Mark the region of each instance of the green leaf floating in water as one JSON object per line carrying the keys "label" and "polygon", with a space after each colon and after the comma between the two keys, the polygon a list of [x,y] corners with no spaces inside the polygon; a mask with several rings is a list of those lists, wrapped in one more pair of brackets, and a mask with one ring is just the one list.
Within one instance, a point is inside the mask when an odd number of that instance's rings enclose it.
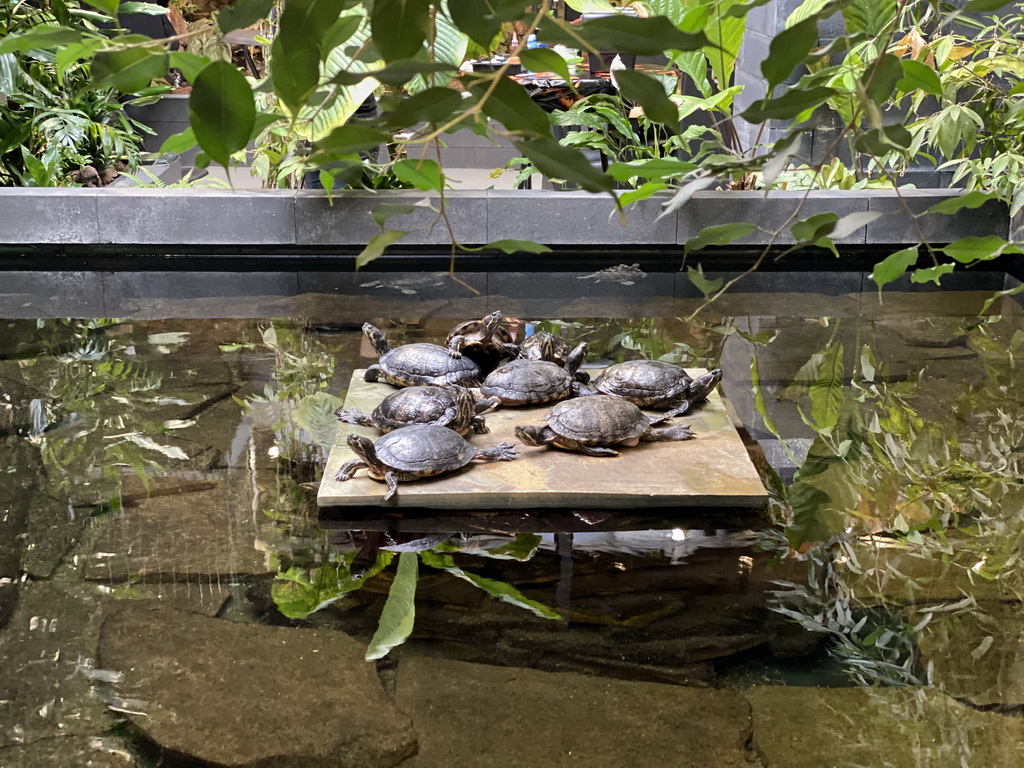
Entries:
{"label": "green leaf floating in water", "polygon": [[418,553],[404,552],[399,555],[398,567],[380,618],[377,629],[370,642],[364,658],[369,661],[383,658],[393,648],[403,643],[412,632],[415,618],[415,595],[418,576]]}

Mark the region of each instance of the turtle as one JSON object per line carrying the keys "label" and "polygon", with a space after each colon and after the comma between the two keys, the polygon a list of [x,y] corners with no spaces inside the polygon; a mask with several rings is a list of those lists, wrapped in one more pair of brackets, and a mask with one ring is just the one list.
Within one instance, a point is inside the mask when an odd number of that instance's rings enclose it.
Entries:
{"label": "turtle", "polygon": [[[519,347],[518,358],[548,361],[564,366],[572,349],[571,345],[560,337],[546,331],[539,331],[526,338]],[[581,371],[577,371],[574,378],[581,383],[587,383],[591,380],[588,373]]]}
{"label": "turtle", "polygon": [[468,389],[456,386],[440,386],[427,385],[404,388],[390,394],[368,415],[353,409],[339,409],[336,413],[341,422],[376,427],[383,433],[414,424],[432,424],[452,429],[463,435],[472,428],[475,433],[483,434],[490,431],[481,414],[498,406],[500,402],[495,398],[483,398],[476,400]]}
{"label": "turtle", "polygon": [[519,346],[514,343],[510,332],[504,323],[519,322],[513,318],[504,318],[500,309],[478,320],[466,321],[455,326],[449,333],[444,344],[452,357],[458,358],[464,355],[478,364],[484,376],[505,360],[515,359],[519,352]]}
{"label": "turtle", "polygon": [[476,363],[467,358],[454,358],[449,355],[447,349],[438,345],[426,343],[415,343],[403,345],[392,349],[386,339],[384,333],[371,324],[367,323],[362,326],[363,333],[380,357],[379,362],[368,367],[363,378],[371,382],[381,379],[390,384],[400,387],[423,385],[434,385],[457,384],[468,387],[475,387],[480,385],[480,370]]}
{"label": "turtle", "polygon": [[542,419],[548,426],[519,425],[515,427],[515,435],[526,444],[535,446],[552,445],[568,450],[578,451],[591,456],[616,456],[620,452],[608,446],[618,445],[631,447],[643,442],[688,440],[695,436],[688,426],[677,426],[655,429],[656,425],[672,417],[671,412],[653,418],[643,414],[637,406],[625,399],[606,395],[595,395],[559,402]]}
{"label": "turtle", "polygon": [[366,468],[371,478],[386,482],[389,489],[383,500],[389,501],[397,492],[398,483],[455,471],[475,460],[486,461],[509,461],[517,458],[516,447],[511,443],[504,442],[487,449],[475,448],[453,430],[441,426],[421,424],[409,426],[392,431],[375,441],[361,435],[349,434],[347,444],[358,458],[343,463],[335,475],[336,481],[348,481],[359,468]]}
{"label": "turtle", "polygon": [[624,398],[639,406],[661,409],[677,409],[685,403],[692,404],[703,402],[722,378],[722,369],[715,369],[694,379],[680,366],[656,360],[634,360],[610,366],[598,376],[593,385],[598,392]]}
{"label": "turtle", "polygon": [[585,358],[588,345],[584,342],[572,351],[564,367],[548,361],[525,359],[517,359],[501,365],[486,377],[480,389],[483,396],[498,398],[503,405],[520,405],[542,403],[577,396],[583,393],[585,387],[573,378]]}

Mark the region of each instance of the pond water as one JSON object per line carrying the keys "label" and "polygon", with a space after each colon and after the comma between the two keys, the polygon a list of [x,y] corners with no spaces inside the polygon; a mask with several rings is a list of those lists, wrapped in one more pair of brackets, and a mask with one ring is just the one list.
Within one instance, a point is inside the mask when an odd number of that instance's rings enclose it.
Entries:
{"label": "pond water", "polygon": [[[687,319],[702,301],[672,287],[653,289],[627,268],[611,275],[489,276],[481,296],[436,275],[325,276],[305,289],[259,295],[218,275],[200,291],[156,291],[142,274],[114,283],[99,278],[106,318],[56,319],[55,295],[9,289],[0,350],[2,467],[0,481],[0,766],[391,766],[669,765],[674,766],[993,766],[1024,762],[1024,628],[1020,550],[1024,527],[1024,389],[1018,360],[1024,353],[1024,312],[1008,297],[985,306],[994,285],[959,291],[865,293],[855,279],[793,276],[738,293]],[[317,510],[315,493],[328,447],[345,432],[334,418],[353,370],[374,360],[358,329],[365,320],[384,328],[393,342],[441,341],[454,323],[496,308],[590,346],[590,366],[644,357],[722,369],[730,415],[771,493],[767,510],[569,510],[454,513]]]}

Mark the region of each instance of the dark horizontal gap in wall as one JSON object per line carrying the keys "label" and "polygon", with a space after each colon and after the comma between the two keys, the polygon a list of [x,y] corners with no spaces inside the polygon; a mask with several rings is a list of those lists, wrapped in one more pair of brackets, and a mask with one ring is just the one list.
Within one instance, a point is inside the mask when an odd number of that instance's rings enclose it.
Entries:
{"label": "dark horizontal gap in wall", "polygon": [[[159,271],[176,270],[234,272],[325,271],[354,272],[357,249],[333,249],[330,254],[296,247],[288,253],[243,252],[237,247],[213,247],[170,254],[146,245],[129,250],[95,246],[66,247],[61,253],[39,248],[0,247],[0,270],[39,271]],[[646,272],[675,272],[700,264],[705,272],[736,272],[754,267],[763,252],[763,247],[711,248],[684,257],[680,245],[661,248],[618,246],[603,248],[556,247],[544,254],[460,253],[454,259],[456,272],[575,272],[606,269],[620,264],[637,265]],[[757,267],[761,271],[856,272],[870,271],[877,262],[905,245],[840,248],[840,259],[824,249],[810,248],[786,255],[784,247],[773,248]],[[382,255],[363,269],[375,272],[426,272],[447,271],[452,264],[450,255],[439,254],[436,247],[407,247],[402,253]],[[978,265],[975,269],[1002,271],[1024,281],[1024,257],[1006,256]]]}

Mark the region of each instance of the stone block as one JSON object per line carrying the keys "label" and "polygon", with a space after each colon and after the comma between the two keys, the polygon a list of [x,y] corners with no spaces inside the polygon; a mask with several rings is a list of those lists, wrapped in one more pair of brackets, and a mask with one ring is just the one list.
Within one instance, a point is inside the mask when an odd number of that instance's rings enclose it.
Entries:
{"label": "stone block", "polygon": [[157,606],[128,606],[109,616],[102,626],[99,659],[103,667],[122,673],[113,690],[116,697],[139,702],[127,717],[161,748],[211,764],[254,768],[314,765],[329,768],[391,768],[413,753],[417,744],[408,719],[384,695],[373,664],[365,662],[363,645],[341,632],[273,627],[219,620]]}
{"label": "stone block", "polygon": [[633,765],[672,766],[676,768],[748,768],[744,745],[750,733],[747,707],[740,696],[731,692],[605,679],[587,675],[479,665],[435,659],[403,659],[396,676],[396,704],[410,716],[419,738],[419,753],[407,764],[414,768],[454,765],[512,768],[554,767],[584,765],[599,768]]}
{"label": "stone block", "polygon": [[[780,272],[759,270],[742,278],[730,291],[737,293],[771,294],[778,293],[809,294],[834,297],[852,297],[862,290],[863,274],[858,272]],[[736,277],[741,273],[713,272],[714,255],[707,255],[702,261],[700,253],[687,257],[691,265],[705,264],[704,275],[709,280],[720,279],[727,281]],[[676,294],[677,298],[697,298],[703,295],[692,282],[686,272],[679,272],[675,274]]]}
{"label": "stone block", "polygon": [[6,318],[98,317],[107,317],[103,292],[103,274],[98,272],[70,271],[53,272],[49,271],[12,271],[3,272],[3,284],[0,290],[0,314]]}
{"label": "stone block", "polygon": [[621,245],[666,245],[674,242],[675,218],[672,214],[658,220],[664,198],[656,197],[640,202],[626,211],[624,226],[612,201],[607,197],[580,191],[565,192],[510,190],[492,190],[487,192],[487,231],[491,241],[502,239],[532,240],[549,245],[572,245],[583,247],[596,244]]}
{"label": "stone block", "polygon": [[[750,191],[703,191],[696,194],[678,210],[677,243],[683,244],[707,226],[742,221],[760,228],[733,242],[737,245],[767,244],[771,232],[780,227],[799,209],[796,220],[802,220],[818,214],[830,212],[842,217],[855,212],[867,212],[868,201],[860,192],[824,191],[807,193],[798,191],[774,191],[766,195],[762,192]],[[857,245],[865,242],[865,228],[860,228],[848,236],[835,242],[840,245]],[[785,245],[795,243],[788,226],[775,240],[776,244]]]}
{"label": "stone block", "polygon": [[293,201],[292,195],[282,195],[271,192],[218,190],[187,188],[181,189],[117,188],[102,190],[97,202],[100,225],[99,242],[126,245],[236,245],[240,246],[273,245],[290,245],[295,243]]}
{"label": "stone block", "polygon": [[70,245],[101,243],[98,211],[104,208],[97,203],[99,190],[56,188],[0,188],[0,244],[33,244]]}
{"label": "stone block", "polygon": [[[921,216],[927,209],[940,202],[960,194],[958,190],[921,190],[894,190],[867,190],[857,193],[868,202],[868,210],[884,214],[868,225],[866,243],[871,244],[911,244],[923,239],[934,244],[946,244],[965,237],[995,235],[1006,238],[1010,232],[1006,205],[997,201],[989,201],[978,209],[961,211],[954,215],[936,214]],[[914,219],[907,213],[907,209],[918,218]]]}
{"label": "stone block", "polygon": [[[401,253],[403,246],[428,245],[442,245],[450,242],[450,234],[444,221],[437,212],[439,201],[437,196],[416,190],[394,190],[383,193],[354,190],[333,193],[331,200],[324,192],[299,191],[295,199],[295,227],[297,244],[323,246],[364,245],[382,230],[371,217],[371,213],[380,203],[417,205],[426,199],[429,205],[420,206],[412,213],[397,215],[387,220],[385,228],[409,231],[390,250]],[[477,192],[462,192],[450,191],[446,194],[447,214],[456,238],[463,244],[478,245],[488,242],[486,209],[487,203],[485,196]]]}
{"label": "stone block", "polygon": [[132,768],[140,764],[124,742],[114,737],[100,736],[62,736],[22,746],[0,748],[0,765],[22,768],[49,768],[79,766],[86,768]]}
{"label": "stone block", "polygon": [[107,315],[126,318],[221,317],[259,317],[278,316],[282,314],[275,302],[281,297],[290,297],[297,293],[297,273],[269,272],[231,272],[151,271],[147,272],[114,272],[102,274],[103,296]]}

